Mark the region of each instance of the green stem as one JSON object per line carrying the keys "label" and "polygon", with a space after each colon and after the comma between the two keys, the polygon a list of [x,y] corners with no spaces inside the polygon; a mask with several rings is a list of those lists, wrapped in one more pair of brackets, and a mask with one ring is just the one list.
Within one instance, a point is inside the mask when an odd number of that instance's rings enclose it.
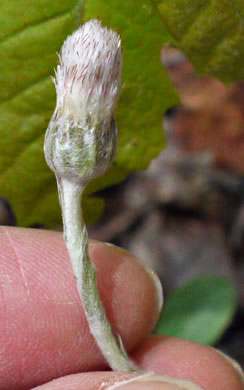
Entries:
{"label": "green stem", "polygon": [[78,291],[81,299],[91,332],[104,356],[112,369],[118,371],[138,371],[138,367],[128,357],[124,349],[121,341],[118,343],[113,333],[109,322],[107,318],[103,304],[100,298],[97,286],[96,270],[89,257],[88,242],[88,236],[86,227],[82,216],[81,201],[82,194],[84,187],[65,178],[60,178],[57,180],[63,219],[64,235],[77,284]]}

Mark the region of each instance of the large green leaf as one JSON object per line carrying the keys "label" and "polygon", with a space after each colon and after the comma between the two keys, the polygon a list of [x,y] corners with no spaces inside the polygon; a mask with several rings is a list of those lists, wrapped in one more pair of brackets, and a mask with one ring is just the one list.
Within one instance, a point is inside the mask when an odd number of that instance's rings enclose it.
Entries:
{"label": "large green leaf", "polygon": [[55,104],[55,93],[50,76],[57,61],[57,52],[66,36],[74,27],[74,23],[76,0],[66,0],[61,2],[57,0],[50,1],[46,0],[2,0],[0,6],[0,48],[1,52],[0,75],[0,194],[10,201],[17,215],[19,225],[25,225],[37,223],[55,222],[58,214],[57,199],[54,178],[47,168],[43,156],[43,142],[45,129]]}
{"label": "large green leaf", "polygon": [[243,0],[151,0],[153,4],[157,6],[162,19],[168,30],[173,36],[175,45],[185,52],[198,72],[210,74],[226,82],[230,82],[238,80],[244,80],[244,68],[243,64],[244,52],[244,5]]}
{"label": "large green leaf", "polygon": [[[50,78],[57,63],[57,52],[66,36],[81,22],[83,10],[82,3],[77,7],[77,0],[2,0],[0,6],[0,48],[1,52],[0,75],[0,195],[9,200],[17,215],[18,224],[26,226],[37,223],[52,226],[60,221],[60,213],[54,176],[45,163],[43,153],[43,140],[46,127],[55,105],[55,90]],[[123,89],[117,116],[119,132],[119,145],[116,161],[109,173],[90,185],[87,194],[119,181],[130,171],[145,168],[153,157],[163,148],[164,144],[161,122],[164,111],[169,107],[177,103],[175,91],[160,64],[160,49],[169,37],[150,1],[143,1],[143,4],[130,0],[108,2],[107,0],[87,0],[85,10],[85,18],[99,17],[105,25],[111,26],[121,33],[124,51]],[[84,203],[90,217],[95,216],[102,204],[86,197]]]}
{"label": "large green leaf", "polygon": [[236,292],[234,286],[228,281],[222,278],[215,276],[202,276],[187,283],[175,291],[167,300],[154,333],[159,334],[178,337],[205,344],[213,344],[218,340],[231,321],[233,315],[236,308]]}

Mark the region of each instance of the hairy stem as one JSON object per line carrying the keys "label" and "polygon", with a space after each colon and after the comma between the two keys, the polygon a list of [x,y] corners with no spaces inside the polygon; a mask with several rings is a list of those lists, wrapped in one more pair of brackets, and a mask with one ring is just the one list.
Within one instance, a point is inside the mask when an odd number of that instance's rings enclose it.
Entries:
{"label": "hairy stem", "polygon": [[100,298],[97,286],[96,273],[95,267],[91,262],[89,256],[87,230],[82,216],[81,201],[82,194],[84,187],[65,178],[60,178],[57,180],[63,220],[64,235],[77,285],[78,291],[81,299],[91,332],[104,356],[112,369],[119,371],[139,371],[134,362],[129,359],[125,351],[121,340],[118,342],[113,334],[110,324],[107,318],[103,304]]}

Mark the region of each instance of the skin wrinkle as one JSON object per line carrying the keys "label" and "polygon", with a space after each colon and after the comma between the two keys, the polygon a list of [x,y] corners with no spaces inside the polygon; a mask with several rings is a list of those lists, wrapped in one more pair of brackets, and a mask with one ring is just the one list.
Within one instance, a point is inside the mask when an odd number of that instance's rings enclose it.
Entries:
{"label": "skin wrinkle", "polygon": [[17,251],[15,247],[9,231],[6,229],[2,229],[6,236],[8,240],[10,245],[12,248],[15,255],[15,259],[18,266],[23,283],[25,291],[27,296],[27,300],[30,295],[30,291],[28,285],[28,284],[24,271],[23,266],[19,257]]}
{"label": "skin wrinkle", "polygon": [[[2,284],[2,280],[4,276],[3,274],[0,274],[0,292],[2,297],[1,302],[2,304],[1,305],[3,308],[3,313],[1,313],[1,316],[4,316],[2,317],[7,318],[7,309],[6,300],[4,292],[4,289]],[[5,320],[4,322],[4,323],[6,327]],[[7,330],[7,327],[6,328]]]}

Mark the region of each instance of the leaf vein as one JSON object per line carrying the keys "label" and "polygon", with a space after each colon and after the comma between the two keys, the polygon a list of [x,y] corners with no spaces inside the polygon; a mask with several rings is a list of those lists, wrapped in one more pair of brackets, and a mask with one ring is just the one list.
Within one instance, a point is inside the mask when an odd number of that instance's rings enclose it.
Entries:
{"label": "leaf vein", "polygon": [[41,78],[35,80],[23,89],[17,93],[5,99],[2,99],[0,102],[0,107],[5,103],[15,99],[16,98],[20,96],[24,93],[30,89],[34,86],[40,83],[45,81],[46,79],[50,78],[51,81],[51,72],[48,72],[48,73],[41,76]]}
{"label": "leaf vein", "polygon": [[186,28],[183,34],[181,39],[178,41],[181,42],[185,39],[185,37],[190,31],[194,26],[196,24],[198,24],[199,20],[202,16],[202,13],[211,5],[212,7],[213,1],[214,0],[207,0],[204,5],[202,5],[194,15],[194,17],[193,19]]}
{"label": "leaf vein", "polygon": [[26,31],[32,28],[38,27],[38,26],[49,22],[64,16],[65,15],[70,13],[73,12],[69,10],[68,12],[67,10],[59,14],[50,16],[48,19],[46,16],[46,18],[39,20],[35,23],[29,24],[17,30],[13,33],[11,34],[5,35],[5,37],[0,40],[0,44],[3,43],[4,43],[9,40],[16,37],[19,34],[25,33]]}

